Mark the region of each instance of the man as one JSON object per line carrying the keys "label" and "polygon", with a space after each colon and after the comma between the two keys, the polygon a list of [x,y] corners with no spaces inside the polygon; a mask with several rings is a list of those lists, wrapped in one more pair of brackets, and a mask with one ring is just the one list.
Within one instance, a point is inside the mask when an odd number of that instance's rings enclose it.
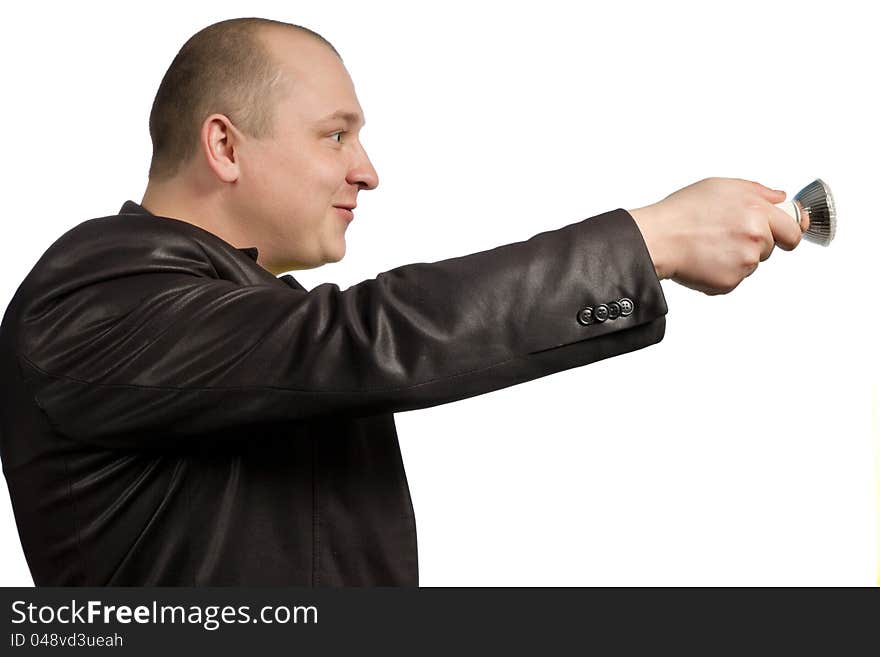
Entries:
{"label": "man", "polygon": [[659,279],[669,278],[712,295],[730,291],[779,245],[794,249],[803,229],[775,206],[785,195],[747,180],[710,178],[691,185],[650,206],[629,211],[619,208],[519,242],[445,261],[400,266],[342,291],[329,282],[307,291],[287,272],[341,260],[358,192],[377,188],[378,177],[357,137],[365,119],[345,67],[332,45],[305,28],[259,19],[235,19],[207,27],[184,44],[160,85],[149,121],[154,150],[149,183],[140,204],[126,200],[118,214],[81,222],[48,248],[13,296],[0,327],[0,369],[5,393],[0,404],[0,452],[24,551],[36,585],[216,585],[357,586],[418,584],[416,527],[392,414],[479,395],[658,343],[664,335],[667,307]]}

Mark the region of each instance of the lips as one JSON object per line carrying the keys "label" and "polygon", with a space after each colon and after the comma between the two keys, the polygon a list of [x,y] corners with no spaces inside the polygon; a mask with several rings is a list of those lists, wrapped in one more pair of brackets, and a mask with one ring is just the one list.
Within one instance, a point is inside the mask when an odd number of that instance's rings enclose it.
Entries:
{"label": "lips", "polygon": [[351,209],[343,206],[334,206],[334,208],[338,210],[347,220],[351,221],[354,217],[353,213]]}

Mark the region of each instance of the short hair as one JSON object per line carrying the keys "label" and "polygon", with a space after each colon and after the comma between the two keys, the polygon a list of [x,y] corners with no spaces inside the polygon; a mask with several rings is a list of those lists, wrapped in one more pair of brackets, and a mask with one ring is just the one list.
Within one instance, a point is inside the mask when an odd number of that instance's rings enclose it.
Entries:
{"label": "short hair", "polygon": [[249,17],[225,20],[208,26],[191,36],[176,55],[161,81],[152,106],[149,122],[153,151],[148,177],[150,181],[161,182],[172,178],[198,151],[201,126],[205,118],[214,112],[224,114],[245,135],[259,139],[274,136],[274,108],[289,88],[279,83],[281,69],[261,35],[270,27],[289,29],[314,38],[329,47],[342,60],[337,50],[321,35],[303,26],[262,18]]}

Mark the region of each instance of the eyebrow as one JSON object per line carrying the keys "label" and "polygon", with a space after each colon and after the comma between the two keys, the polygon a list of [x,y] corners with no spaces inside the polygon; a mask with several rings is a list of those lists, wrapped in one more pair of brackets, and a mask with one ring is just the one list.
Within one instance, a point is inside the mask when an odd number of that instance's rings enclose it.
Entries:
{"label": "eyebrow", "polygon": [[351,123],[360,123],[361,127],[365,125],[365,121],[361,116],[361,115],[355,112],[350,112],[342,110],[338,110],[320,120],[320,122],[324,122],[336,119],[343,119]]}

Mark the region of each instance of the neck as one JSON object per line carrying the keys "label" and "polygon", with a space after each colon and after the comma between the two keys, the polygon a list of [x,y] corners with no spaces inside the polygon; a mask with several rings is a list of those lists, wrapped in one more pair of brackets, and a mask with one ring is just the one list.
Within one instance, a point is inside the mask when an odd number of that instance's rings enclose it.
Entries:
{"label": "neck", "polygon": [[226,214],[227,204],[223,203],[217,194],[199,194],[183,189],[181,185],[165,183],[159,184],[149,182],[140,205],[153,214],[159,216],[168,217],[188,222],[216,235],[236,248],[255,246],[252,239],[243,233],[242,227],[232,217]]}

